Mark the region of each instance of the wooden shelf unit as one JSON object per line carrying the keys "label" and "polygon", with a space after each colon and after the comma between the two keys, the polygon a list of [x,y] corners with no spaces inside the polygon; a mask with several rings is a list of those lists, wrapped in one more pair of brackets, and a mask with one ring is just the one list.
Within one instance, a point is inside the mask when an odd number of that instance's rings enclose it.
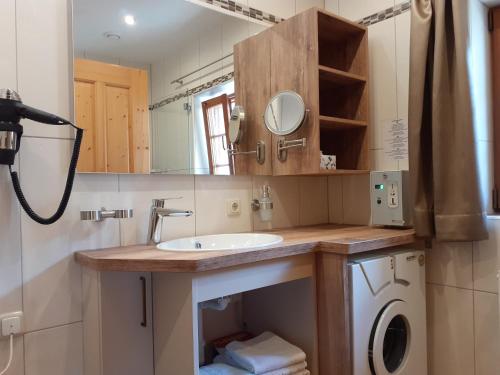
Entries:
{"label": "wooden shelf unit", "polygon": [[[272,175],[326,175],[367,173],[371,167],[368,150],[369,142],[369,76],[367,28],[317,8],[311,8],[238,44],[235,48],[235,68],[237,103],[245,105],[248,117],[247,132],[249,140],[264,139],[271,151]],[[263,107],[271,97],[284,90],[292,90],[301,95],[309,111],[306,122],[298,132],[285,138],[289,140],[307,138],[307,147],[289,149],[286,161],[280,161],[277,156],[277,143],[281,137],[269,134],[262,123]],[[320,153],[336,155],[338,171],[320,169]],[[261,103],[260,112],[252,113],[256,102]],[[259,63],[263,55],[271,57],[266,60],[270,65]],[[258,170],[250,166],[247,170]],[[255,53],[258,44],[259,55]]]}
{"label": "wooden shelf unit", "polygon": [[320,170],[320,174],[368,173],[370,166],[368,151],[369,121],[368,100],[368,67],[367,30],[358,25],[338,18],[322,11],[318,11],[318,65],[319,77],[318,83],[319,91],[319,122],[320,150],[325,154],[335,154],[337,159],[337,172]]}

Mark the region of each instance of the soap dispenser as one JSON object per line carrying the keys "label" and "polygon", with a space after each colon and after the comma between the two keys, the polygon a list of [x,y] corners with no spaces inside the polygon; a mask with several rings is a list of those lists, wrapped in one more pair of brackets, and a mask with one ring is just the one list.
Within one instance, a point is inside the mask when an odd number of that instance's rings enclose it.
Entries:
{"label": "soap dispenser", "polygon": [[270,196],[270,185],[263,185],[261,189],[261,195],[260,199],[254,199],[252,202],[252,209],[259,212],[260,220],[264,222],[268,222],[272,221],[272,216],[273,204],[272,200]]}

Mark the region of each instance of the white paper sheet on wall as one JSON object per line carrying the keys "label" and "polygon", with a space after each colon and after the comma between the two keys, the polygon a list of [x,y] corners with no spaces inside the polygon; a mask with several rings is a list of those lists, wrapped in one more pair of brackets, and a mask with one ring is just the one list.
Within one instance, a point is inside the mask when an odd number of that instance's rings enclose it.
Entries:
{"label": "white paper sheet on wall", "polygon": [[384,129],[384,151],[388,159],[393,160],[404,160],[408,159],[408,129],[407,122],[403,119],[397,119],[393,120],[390,120],[385,124]]}

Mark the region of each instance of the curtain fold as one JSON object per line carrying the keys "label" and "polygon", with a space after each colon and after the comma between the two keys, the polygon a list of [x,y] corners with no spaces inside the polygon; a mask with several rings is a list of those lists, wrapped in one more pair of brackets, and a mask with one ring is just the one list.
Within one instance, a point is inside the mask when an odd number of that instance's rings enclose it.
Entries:
{"label": "curtain fold", "polygon": [[467,63],[467,52],[469,36],[468,0],[412,0],[412,11],[410,66],[409,127],[409,147],[410,177],[414,209],[415,229],[419,237],[434,237],[443,241],[461,241],[482,240],[488,237],[480,193],[480,184],[478,175],[472,112],[471,91]]}

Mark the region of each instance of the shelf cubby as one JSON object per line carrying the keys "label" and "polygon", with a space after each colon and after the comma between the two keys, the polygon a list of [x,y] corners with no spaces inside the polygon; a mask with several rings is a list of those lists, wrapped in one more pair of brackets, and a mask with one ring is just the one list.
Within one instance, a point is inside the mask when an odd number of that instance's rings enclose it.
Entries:
{"label": "shelf cubby", "polygon": [[[357,126],[353,127],[342,127],[330,129],[320,129],[320,148],[323,153],[327,155],[332,154],[336,156],[337,171],[360,171],[365,172],[370,169],[367,147],[368,130],[366,126]],[[321,170],[322,174],[333,174],[342,172],[333,172],[326,170]]]}
{"label": "shelf cubby", "polygon": [[367,50],[364,46],[367,36],[365,28],[347,20],[335,17],[328,13],[323,11],[318,11],[318,42],[319,64],[346,72],[364,76],[366,73]]}
{"label": "shelf cubby", "polygon": [[367,117],[367,103],[365,99],[367,95],[366,83],[362,81],[347,80],[337,81],[329,79],[322,79],[320,74],[319,85],[319,111],[321,116],[326,116],[344,118],[349,120],[362,121],[366,121]]}

